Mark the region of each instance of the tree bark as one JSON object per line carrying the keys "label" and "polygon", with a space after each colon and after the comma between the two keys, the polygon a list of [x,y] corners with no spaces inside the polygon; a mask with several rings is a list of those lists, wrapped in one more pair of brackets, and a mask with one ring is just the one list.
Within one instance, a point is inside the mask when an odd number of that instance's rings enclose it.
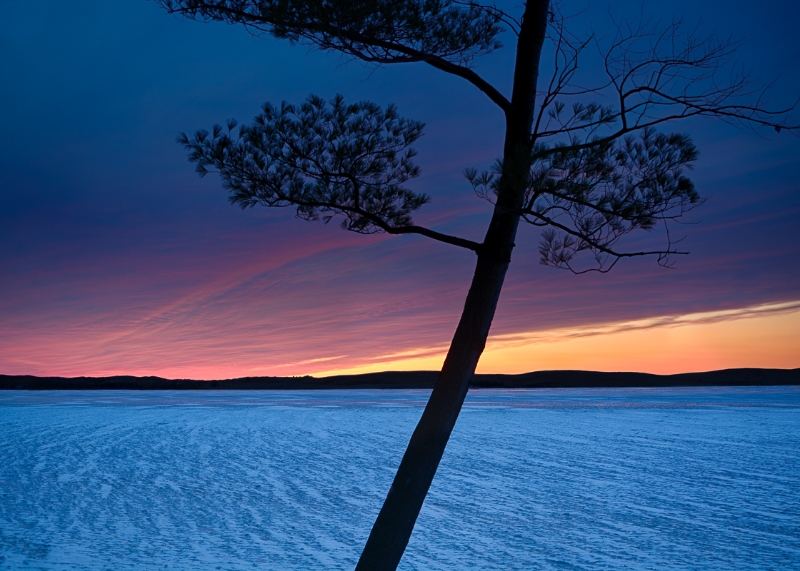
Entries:
{"label": "tree bark", "polygon": [[355,571],[391,571],[396,569],[407,545],[416,521],[462,406],[481,354],[484,349],[511,257],[528,179],[532,128],[540,56],[545,37],[550,0],[528,0],[523,16],[517,47],[511,107],[506,114],[506,130],[503,165],[497,201],[489,227],[480,249],[474,275],[461,317],[442,369],[420,420],[414,431],[383,506],[375,522]]}

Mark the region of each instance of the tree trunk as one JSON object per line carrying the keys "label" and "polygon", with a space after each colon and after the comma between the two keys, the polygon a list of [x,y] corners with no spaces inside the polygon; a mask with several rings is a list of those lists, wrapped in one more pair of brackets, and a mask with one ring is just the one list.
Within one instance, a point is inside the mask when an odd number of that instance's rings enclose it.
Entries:
{"label": "tree trunk", "polygon": [[472,282],[460,320],[442,369],[420,420],[414,431],[383,506],[375,522],[355,571],[394,571],[399,564],[463,403],[488,336],[510,260],[529,174],[531,135],[539,60],[545,36],[550,0],[529,0],[524,11],[517,48],[511,109],[506,115],[506,130],[503,166],[496,206],[478,258]]}

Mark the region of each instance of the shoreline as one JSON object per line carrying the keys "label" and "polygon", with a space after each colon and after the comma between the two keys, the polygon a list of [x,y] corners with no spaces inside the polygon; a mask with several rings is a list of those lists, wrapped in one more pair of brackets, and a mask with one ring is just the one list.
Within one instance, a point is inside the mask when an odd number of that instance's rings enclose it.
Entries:
{"label": "shoreline", "polygon": [[[154,376],[67,377],[40,377],[29,375],[0,375],[0,390],[326,390],[349,389],[432,389],[439,371],[420,371],[398,372],[386,372],[316,378],[311,376],[297,377],[249,377],[219,380],[166,379]],[[631,372],[605,372],[560,370],[552,371],[539,371],[513,375],[497,374],[475,374],[471,388],[494,388],[503,389],[526,388],[642,388],[696,386],[765,386],[800,385],[800,369],[777,369],[744,368],[666,375]]]}

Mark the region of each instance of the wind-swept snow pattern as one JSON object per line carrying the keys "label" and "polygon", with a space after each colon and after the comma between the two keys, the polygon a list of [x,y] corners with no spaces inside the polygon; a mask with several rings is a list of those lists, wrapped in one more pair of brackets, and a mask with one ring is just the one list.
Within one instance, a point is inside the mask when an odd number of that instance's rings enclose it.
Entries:
{"label": "wind-swept snow pattern", "polygon": [[[0,569],[83,570],[87,569],[296,570],[351,569],[355,564],[429,391],[346,391],[152,392],[7,391],[0,393]],[[426,570],[800,569],[800,387],[477,391],[471,391],[399,569]]]}

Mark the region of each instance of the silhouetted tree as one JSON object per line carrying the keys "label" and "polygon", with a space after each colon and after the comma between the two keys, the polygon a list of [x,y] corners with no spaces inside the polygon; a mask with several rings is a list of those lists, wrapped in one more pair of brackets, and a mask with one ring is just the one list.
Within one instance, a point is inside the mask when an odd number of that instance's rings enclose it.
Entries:
{"label": "silhouetted tree", "polygon": [[[521,220],[542,228],[541,263],[574,271],[607,271],[622,257],[653,255],[665,266],[680,252],[669,238],[668,224],[702,202],[686,172],[698,153],[688,135],[657,132],[662,123],[706,115],[750,127],[796,130],[785,110],[765,109],[762,91],[753,87],[747,76],[729,71],[735,43],[701,35],[677,22],[660,27],[641,20],[616,22],[608,39],[579,38],[568,32],[558,4],[549,0],[528,0],[518,18],[493,6],[462,0],[158,0],[170,12],[201,21],[220,21],[244,25],[252,34],[265,34],[376,64],[420,62],[462,78],[484,93],[505,115],[505,136],[501,159],[486,173],[467,168],[465,175],[479,195],[495,204],[484,239],[479,243],[414,225],[410,215],[430,199],[403,186],[419,174],[411,144],[421,135],[422,123],[401,118],[393,106],[383,109],[371,103],[346,104],[340,95],[328,103],[314,95],[301,105],[265,105],[252,124],[237,127],[235,122],[179,138],[202,176],[210,168],[219,172],[234,204],[296,207],[297,216],[311,220],[340,217],[344,229],[361,233],[418,234],[476,252],[476,266],[461,318],[437,381],[363,551],[357,570],[397,568],[455,423],[488,335]],[[515,36],[516,56],[510,99],[471,69],[474,59],[501,48],[498,37],[504,30]],[[667,228],[665,245],[657,250],[627,251],[619,240],[636,229],[651,230],[658,224]],[[579,61],[592,52],[600,64],[591,68],[595,83],[582,87],[577,77]],[[540,81],[541,58],[546,41],[552,43],[552,74]],[[578,261],[583,252],[590,265]]]}

